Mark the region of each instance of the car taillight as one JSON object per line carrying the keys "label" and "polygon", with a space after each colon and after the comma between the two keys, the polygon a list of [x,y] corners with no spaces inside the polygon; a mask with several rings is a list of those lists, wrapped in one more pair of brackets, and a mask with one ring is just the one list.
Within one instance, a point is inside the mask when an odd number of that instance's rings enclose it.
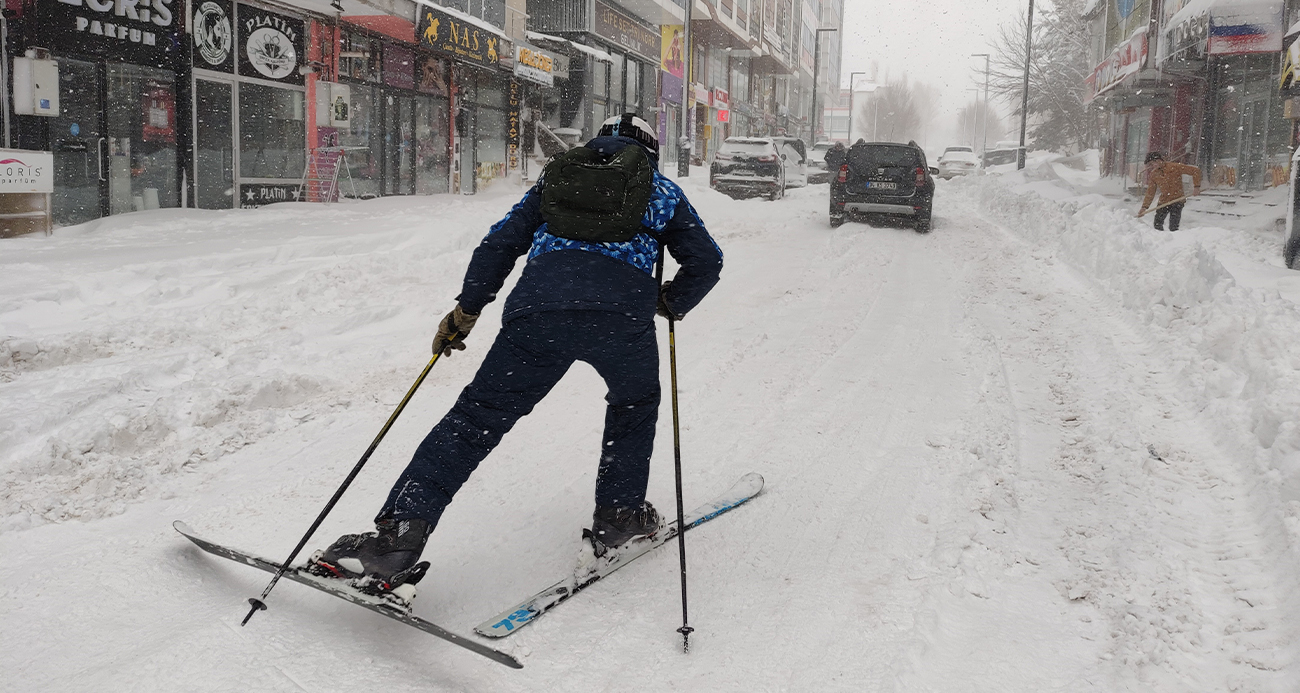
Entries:
{"label": "car taillight", "polygon": [[722,152],[720,152],[715,155],[715,160],[730,160],[734,157],[731,154]]}
{"label": "car taillight", "polygon": [[847,177],[849,168],[847,164],[843,164],[840,168],[837,179],[837,181],[842,183],[847,182]]}
{"label": "car taillight", "polygon": [[757,158],[756,160],[759,162],[771,162],[776,161],[776,156],[772,155],[765,155]]}
{"label": "car taillight", "polygon": [[921,167],[916,167],[916,177],[915,184],[917,187],[921,187],[925,185],[926,179],[926,173],[925,169]]}

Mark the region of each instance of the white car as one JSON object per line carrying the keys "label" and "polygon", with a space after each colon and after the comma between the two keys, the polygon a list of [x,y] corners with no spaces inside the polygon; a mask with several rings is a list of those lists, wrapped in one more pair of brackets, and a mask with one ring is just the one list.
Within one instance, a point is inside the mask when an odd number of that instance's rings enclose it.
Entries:
{"label": "white car", "polygon": [[785,176],[785,185],[790,188],[805,187],[808,183],[807,159],[806,146],[800,138],[777,136],[771,138],[781,155]]}
{"label": "white car", "polygon": [[833,146],[832,142],[823,141],[815,144],[808,150],[808,183],[812,184],[823,183],[828,183],[830,177],[825,160],[826,152]]}
{"label": "white car", "polygon": [[980,169],[980,160],[969,147],[950,147],[940,156],[937,163],[939,172],[937,175],[945,180],[949,180],[955,176],[968,175]]}

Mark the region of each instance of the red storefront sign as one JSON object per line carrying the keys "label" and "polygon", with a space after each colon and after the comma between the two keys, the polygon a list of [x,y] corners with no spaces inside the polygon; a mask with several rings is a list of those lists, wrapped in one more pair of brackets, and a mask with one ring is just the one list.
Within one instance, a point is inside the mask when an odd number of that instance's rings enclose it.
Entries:
{"label": "red storefront sign", "polygon": [[1091,101],[1098,95],[1119,84],[1126,77],[1137,72],[1146,65],[1148,53],[1147,30],[1142,28],[1126,41],[1117,46],[1108,58],[1101,63],[1085,81],[1087,88],[1085,103]]}
{"label": "red storefront sign", "polygon": [[729,123],[729,110],[717,110],[717,122],[722,123]]}
{"label": "red storefront sign", "polygon": [[713,103],[715,108],[725,110],[729,109],[729,95],[726,90],[719,88],[713,88]]}

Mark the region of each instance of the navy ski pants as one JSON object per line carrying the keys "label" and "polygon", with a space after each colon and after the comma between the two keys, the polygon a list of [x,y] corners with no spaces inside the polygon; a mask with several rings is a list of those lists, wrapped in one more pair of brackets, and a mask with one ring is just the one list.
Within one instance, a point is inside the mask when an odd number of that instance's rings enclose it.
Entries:
{"label": "navy ski pants", "polygon": [[638,506],[644,501],[660,400],[659,361],[653,319],[638,319],[619,313],[603,311],[558,310],[527,314],[505,323],[472,382],[463,390],[453,407],[422,441],[409,464],[392,489],[378,518],[423,519],[434,526],[463,484],[519,418],[529,413],[563,376],[575,360],[591,364],[608,385],[606,419],[596,487],[597,506]]}

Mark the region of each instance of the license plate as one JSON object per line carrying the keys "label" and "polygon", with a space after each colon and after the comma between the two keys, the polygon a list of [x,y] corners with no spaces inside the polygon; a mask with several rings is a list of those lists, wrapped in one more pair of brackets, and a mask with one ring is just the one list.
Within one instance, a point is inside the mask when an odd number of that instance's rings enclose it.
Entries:
{"label": "license plate", "polygon": [[871,189],[894,190],[898,187],[896,182],[869,181],[867,184],[867,188]]}

